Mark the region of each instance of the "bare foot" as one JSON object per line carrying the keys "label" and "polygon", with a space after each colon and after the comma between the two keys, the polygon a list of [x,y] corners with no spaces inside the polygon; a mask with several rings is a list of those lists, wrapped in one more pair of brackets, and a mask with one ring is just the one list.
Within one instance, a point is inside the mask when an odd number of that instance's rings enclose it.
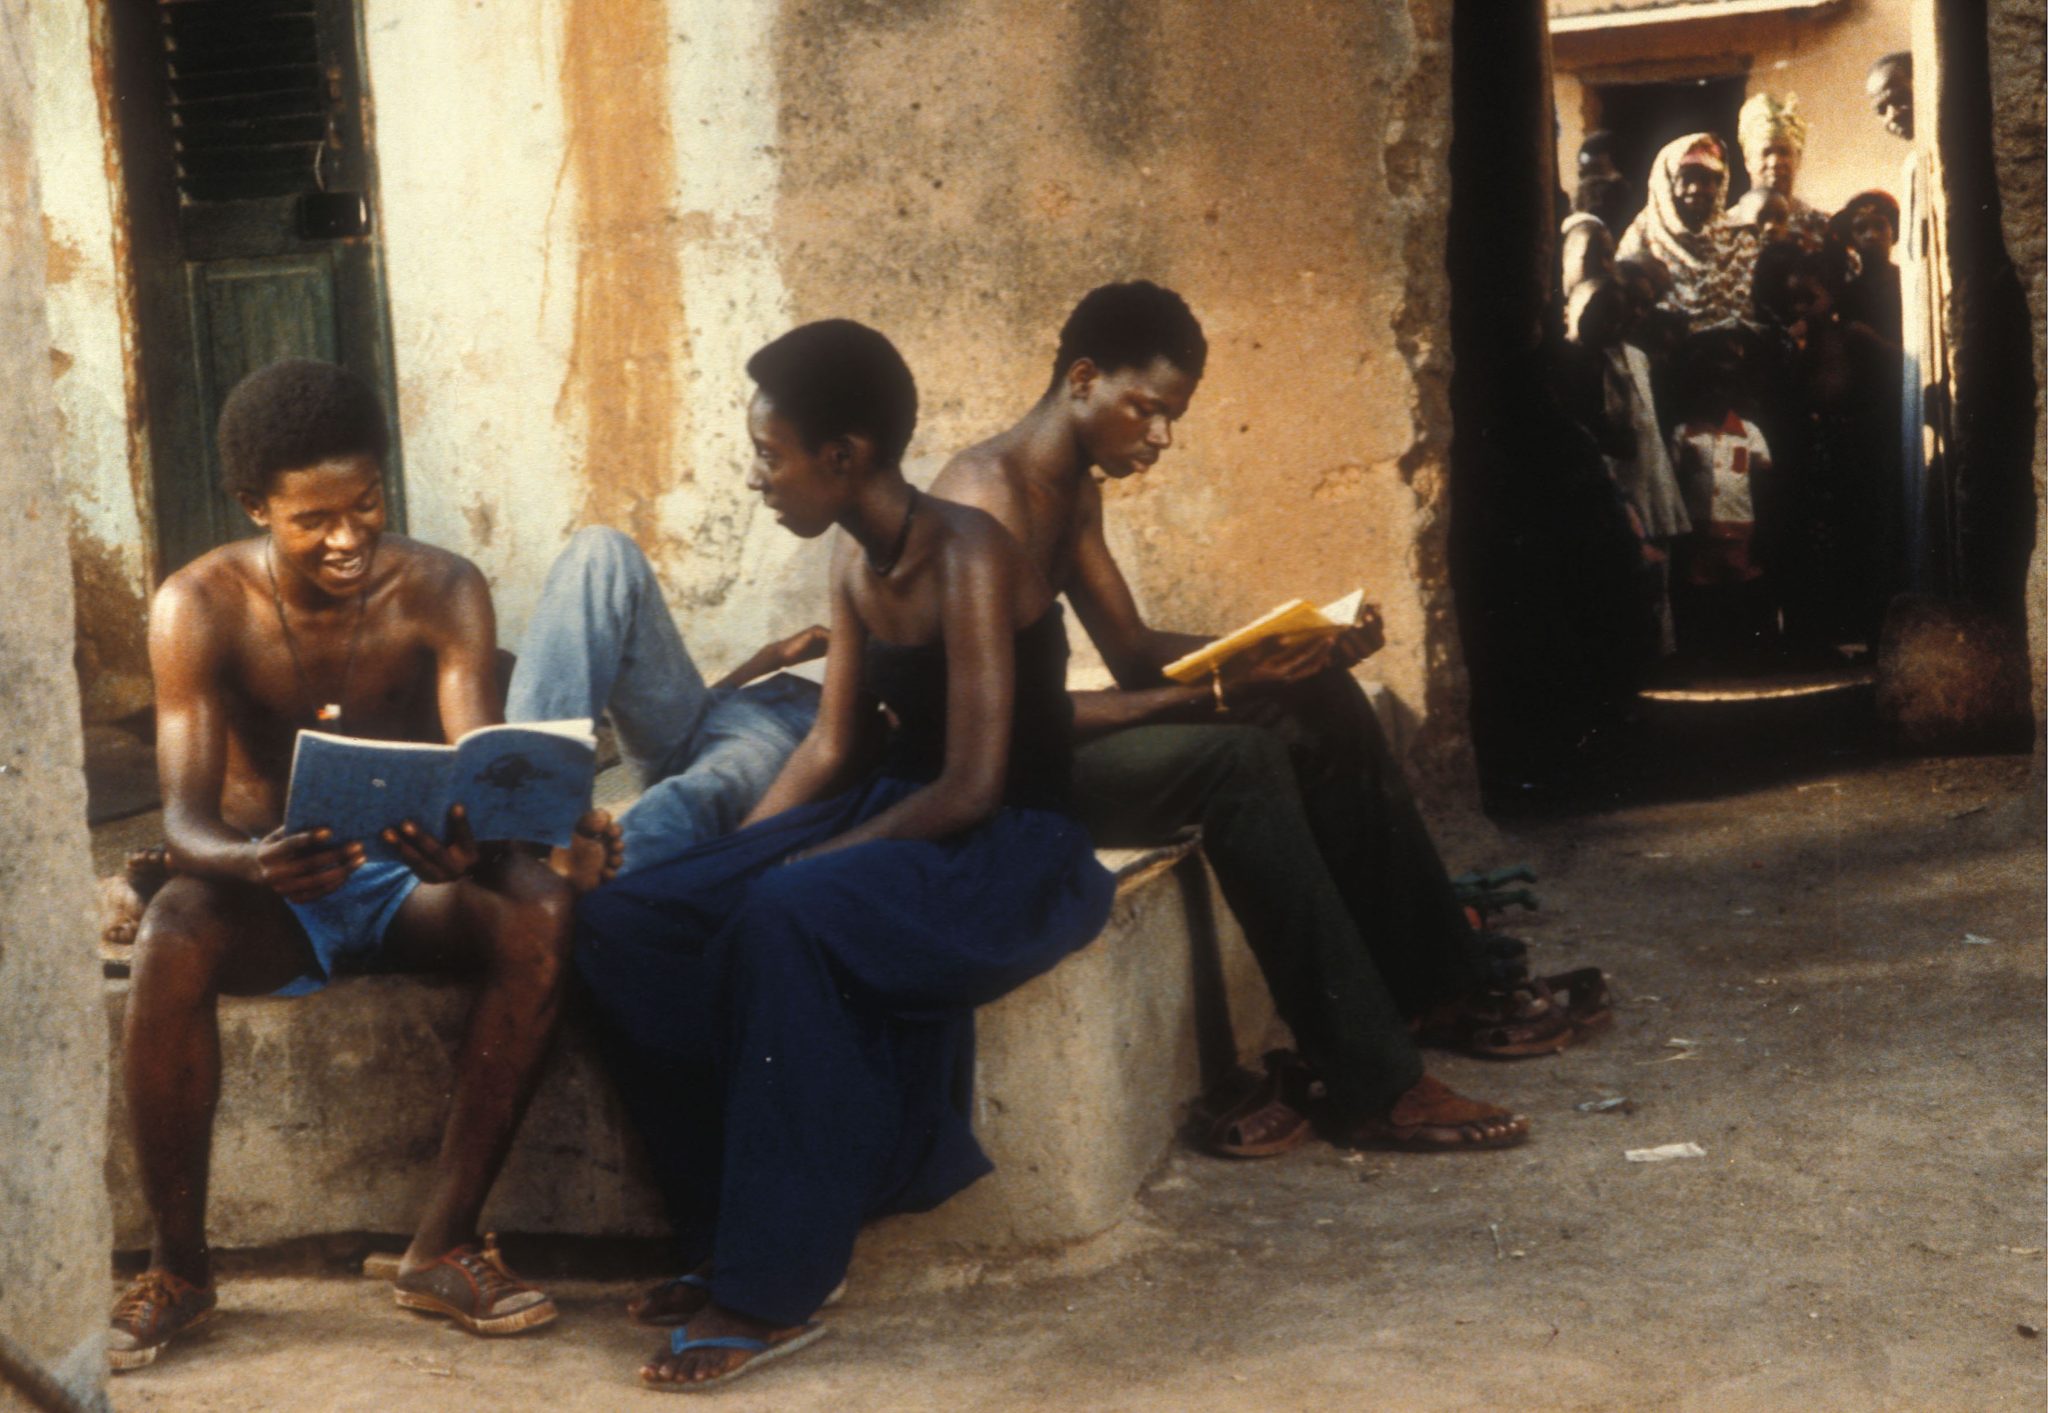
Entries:
{"label": "bare foot", "polygon": [[[800,1340],[807,1342],[824,1331],[815,1324],[780,1327],[711,1305],[678,1331],[670,1347],[657,1354],[640,1369],[641,1381],[650,1384],[693,1384],[730,1375],[752,1361],[762,1358],[777,1346]],[[769,1351],[724,1348],[698,1349],[681,1354],[670,1352],[677,1343],[732,1337],[757,1340],[771,1347]]]}
{"label": "bare foot", "polygon": [[1432,1152],[1510,1147],[1526,1141],[1530,1130],[1529,1119],[1495,1105],[1464,1098],[1428,1074],[1397,1100],[1385,1117],[1358,1121],[1346,1139],[1346,1146]]}
{"label": "bare foot", "polygon": [[133,944],[142,915],[150,900],[169,878],[174,870],[167,847],[154,847],[135,851],[128,856],[123,875],[99,880],[101,929],[100,940],[104,946],[123,948]]}
{"label": "bare foot", "polygon": [[577,822],[571,844],[551,851],[548,866],[569,883],[574,894],[578,897],[617,876],[623,857],[622,830],[607,810],[592,809]]}

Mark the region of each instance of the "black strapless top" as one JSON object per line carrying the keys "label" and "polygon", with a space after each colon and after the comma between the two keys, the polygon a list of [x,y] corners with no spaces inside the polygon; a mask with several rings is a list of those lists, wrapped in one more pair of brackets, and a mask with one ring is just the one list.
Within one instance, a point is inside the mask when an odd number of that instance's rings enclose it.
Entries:
{"label": "black strapless top", "polygon": [[[1015,634],[1015,692],[1004,796],[1005,804],[1065,811],[1070,803],[1073,707],[1065,686],[1069,649],[1061,606],[1054,602],[1041,617]],[[879,697],[898,719],[883,752],[880,773],[919,782],[935,781],[943,769],[946,740],[947,660],[943,642],[908,647],[868,638],[862,664],[864,689]]]}

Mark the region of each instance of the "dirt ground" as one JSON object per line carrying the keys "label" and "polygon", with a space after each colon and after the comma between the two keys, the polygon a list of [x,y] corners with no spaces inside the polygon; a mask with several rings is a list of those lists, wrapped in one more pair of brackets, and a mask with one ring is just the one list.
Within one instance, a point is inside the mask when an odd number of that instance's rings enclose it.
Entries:
{"label": "dirt ground", "polygon": [[[1461,1090],[1512,1103],[1533,1117],[1535,1138],[1520,1151],[1458,1156],[1344,1155],[1318,1143],[1276,1161],[1232,1164],[1174,1151],[1121,1230],[1081,1251],[998,1268],[861,1258],[827,1340],[716,1395],[726,1409],[1204,1409],[2040,1409],[2048,1392],[2048,1223],[2043,842],[2030,763],[2003,759],[1845,762],[1839,771],[1707,801],[1681,799],[1507,828],[1506,855],[1540,867],[1543,914],[1522,931],[1545,971],[1594,962],[1611,969],[1622,1005],[1614,1029],[1582,1050],[1508,1066],[1446,1058],[1435,1068]],[[224,1285],[222,1319],[151,1369],[113,1383],[115,1409],[617,1409],[651,1404],[632,1376],[657,1339],[618,1313],[633,1281],[554,1280],[563,1318],[536,1336],[488,1345],[393,1310],[384,1287],[358,1277],[260,1274]],[[1624,1150],[1696,1142],[1704,1158],[1632,1164]],[[1625,1095],[1634,1112],[1580,1113],[1580,1102]]]}

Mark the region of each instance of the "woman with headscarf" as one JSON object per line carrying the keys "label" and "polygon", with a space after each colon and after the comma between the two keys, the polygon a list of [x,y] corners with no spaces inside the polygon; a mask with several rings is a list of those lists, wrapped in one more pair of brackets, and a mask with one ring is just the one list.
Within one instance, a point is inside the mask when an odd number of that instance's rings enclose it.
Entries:
{"label": "woman with headscarf", "polygon": [[1825,235],[1827,215],[1795,195],[1794,190],[1808,137],[1805,121],[1796,111],[1796,100],[1760,92],[1750,96],[1738,112],[1737,136],[1753,185],[1728,213],[1737,226],[1755,225],[1760,206],[1774,195],[1782,197],[1789,212],[1788,224],[1804,245],[1817,246]]}
{"label": "woman with headscarf", "polygon": [[1720,140],[1703,131],[1676,139],[1657,153],[1647,184],[1647,203],[1622,237],[1617,254],[1623,262],[1651,255],[1670,269],[1674,288],[1665,303],[1686,313],[1694,330],[1743,317],[1748,313],[1750,280],[1757,249],[1755,230],[1731,225],[1722,210],[1727,184],[1727,168]]}

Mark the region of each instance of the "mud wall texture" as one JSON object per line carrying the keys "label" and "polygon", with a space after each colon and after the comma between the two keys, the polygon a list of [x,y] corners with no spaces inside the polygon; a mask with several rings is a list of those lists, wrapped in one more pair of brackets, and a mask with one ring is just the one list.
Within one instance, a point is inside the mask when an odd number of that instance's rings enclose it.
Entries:
{"label": "mud wall texture", "polygon": [[2036,388],[2033,463],[2036,531],[2026,597],[2034,715],[2038,734],[2048,722],[2048,521],[2042,514],[2048,497],[2048,397],[2048,357],[2044,357],[2044,314],[2048,312],[2048,164],[2044,157],[2044,132],[2048,126],[2048,4],[2041,0],[1990,0],[1988,36],[1993,94],[1992,135],[2006,248],[2026,287],[2033,332],[2033,357]]}
{"label": "mud wall texture", "polygon": [[[1101,280],[1146,276],[1180,287],[1211,332],[1211,370],[1172,455],[1149,477],[1114,489],[1114,538],[1148,613],[1163,626],[1220,630],[1289,596],[1332,598],[1362,584],[1384,609],[1391,643],[1370,668],[1419,720],[1415,759],[1433,779],[1464,788],[1463,683],[1445,568],[1447,0],[1336,7],[1220,7],[1191,0],[1085,0],[1058,7],[811,0],[536,0],[517,6],[361,0],[411,530],[476,558],[497,591],[502,639],[515,646],[553,555],[583,523],[626,528],[652,556],[699,661],[713,672],[823,615],[823,545],[795,542],[745,492],[745,356],[796,320],[848,314],[896,337],[920,376],[926,414],[908,463],[914,480],[1022,413],[1044,388],[1059,322],[1079,295]],[[94,304],[93,350],[107,391],[90,432],[67,431],[78,465],[68,493],[118,508],[134,546],[152,535],[118,412],[123,329],[112,275]],[[89,85],[92,45],[69,33],[62,83]],[[50,135],[83,193],[83,140]],[[146,568],[124,560],[119,582],[146,585]]]}
{"label": "mud wall texture", "polygon": [[1863,86],[1868,65],[1881,54],[1909,48],[1911,0],[1846,0],[1826,10],[1807,14],[1753,14],[1730,20],[1676,22],[1554,36],[1556,106],[1560,124],[1560,172],[1572,173],[1578,146],[1586,132],[1589,84],[1748,73],[1748,91],[1795,95],[1810,129],[1806,157],[1797,185],[1798,195],[1827,211],[1859,191],[1876,187],[1898,194],[1901,149],[1872,116]]}
{"label": "mud wall texture", "polygon": [[151,700],[143,629],[152,567],[149,466],[126,285],[126,236],[119,206],[121,185],[111,128],[103,8],[99,3],[30,6],[40,76],[33,113],[43,189],[42,227],[47,253],[47,359],[55,388],[56,468],[75,565],[79,664],[88,720],[110,720],[138,711]]}
{"label": "mud wall texture", "polygon": [[[18,1350],[82,1403],[101,1407],[110,1217],[103,1180],[106,1072],[95,1021],[100,979],[94,950],[78,692],[71,668],[73,601],[63,499],[54,473],[59,447],[45,310],[45,251],[34,144],[34,49],[29,0],[0,2],[0,160],[0,388],[0,483],[9,489],[9,513],[0,519],[0,562],[7,566],[7,612],[0,616],[0,861],[0,1145],[0,1333]],[[8,1391],[13,1378],[0,1378],[0,1407],[26,1406]]]}
{"label": "mud wall texture", "polygon": [[1212,343],[1207,376],[1169,456],[1151,473],[1108,488],[1111,540],[1149,617],[1163,627],[1215,631],[1289,597],[1331,598],[1361,584],[1385,609],[1391,643],[1373,668],[1423,720],[1418,763],[1441,772],[1462,752],[1463,688],[1444,561],[1448,293],[1442,258],[1448,186],[1448,5],[1435,0],[1351,7],[1215,6],[1188,0],[1093,0],[1057,7],[790,0],[775,33],[781,194],[774,227],[795,316],[847,313],[889,331],[921,374],[925,415],[913,452],[925,467],[1014,420],[1046,387],[1059,325],[1078,296],[1100,281],[1145,276],[1179,288],[1202,320]]}

